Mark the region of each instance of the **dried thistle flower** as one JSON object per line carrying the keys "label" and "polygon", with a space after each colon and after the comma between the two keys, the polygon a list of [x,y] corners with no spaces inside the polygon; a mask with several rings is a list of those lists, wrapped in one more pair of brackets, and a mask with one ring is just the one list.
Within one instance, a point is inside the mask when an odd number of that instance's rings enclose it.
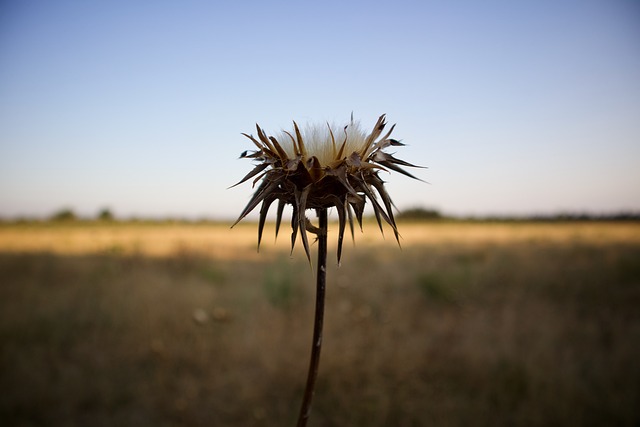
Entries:
{"label": "dried thistle flower", "polygon": [[[277,236],[285,205],[290,204],[293,208],[291,245],[293,249],[299,231],[308,260],[310,256],[307,231],[316,235],[318,242],[318,255],[315,317],[311,356],[307,380],[297,426],[305,427],[308,419],[317,376],[322,339],[323,320],[326,280],[328,209],[335,208],[338,214],[339,226],[337,257],[340,264],[344,233],[348,219],[353,238],[354,231],[353,220],[354,215],[362,229],[362,218],[366,200],[370,200],[381,232],[383,220],[391,226],[399,244],[399,236],[392,210],[393,205],[378,172],[394,170],[417,180],[401,166],[416,167],[383,151],[388,147],[404,145],[390,136],[395,125],[381,138],[385,125],[385,115],[381,115],[370,135],[365,134],[353,120],[340,131],[329,126],[312,126],[301,131],[294,121],[292,132],[282,131],[277,137],[269,136],[256,124],[258,138],[243,133],[255,144],[258,150],[243,152],[240,157],[254,159],[259,163],[237,185],[253,178],[253,184],[261,182],[234,225],[240,221],[261,203],[258,231],[258,248],[260,244],[268,210],[274,201],[278,200],[276,231]],[[315,209],[319,218],[317,228],[306,217],[307,209]]]}
{"label": "dried thistle flower", "polygon": [[378,172],[392,170],[413,178],[418,179],[401,167],[416,167],[383,151],[389,147],[404,146],[401,142],[390,137],[395,125],[380,138],[386,125],[385,115],[380,116],[371,133],[367,135],[353,119],[353,114],[350,122],[340,130],[329,126],[310,126],[301,131],[294,120],[292,132],[283,131],[275,137],[269,136],[256,124],[258,138],[245,134],[257,147],[257,151],[244,151],[240,157],[254,159],[259,163],[236,186],[254,177],[253,184],[261,182],[234,225],[240,221],[261,203],[258,233],[258,248],[260,243],[268,210],[273,202],[277,200],[276,237],[280,226],[284,207],[288,204],[293,206],[291,246],[293,252],[299,230],[306,255],[310,259],[307,231],[317,234],[318,229],[312,225],[306,216],[306,209],[318,209],[335,208],[338,214],[339,222],[337,257],[340,264],[345,227],[348,220],[351,233],[354,238],[354,214],[361,228],[364,208],[367,198],[371,202],[377,222],[382,233],[382,219],[390,225],[399,244],[399,236],[392,209],[393,205]]}

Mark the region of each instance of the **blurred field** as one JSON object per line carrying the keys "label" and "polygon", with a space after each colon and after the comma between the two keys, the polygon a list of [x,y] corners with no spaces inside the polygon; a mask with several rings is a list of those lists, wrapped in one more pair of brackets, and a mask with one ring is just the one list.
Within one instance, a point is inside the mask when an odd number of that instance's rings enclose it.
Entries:
{"label": "blurred field", "polygon": [[[640,223],[423,223],[401,223],[402,251],[388,229],[383,240],[374,224],[366,224],[364,235],[357,231],[355,247],[346,239],[342,267],[336,267],[332,233],[323,352],[310,426],[640,426]],[[73,223],[0,225],[0,426],[287,426],[295,423],[306,376],[313,320],[314,275],[299,248],[289,257],[289,232],[285,226],[277,243],[273,243],[273,229],[266,229],[260,254],[256,252],[256,224],[241,224],[231,231],[228,224],[170,224]]]}

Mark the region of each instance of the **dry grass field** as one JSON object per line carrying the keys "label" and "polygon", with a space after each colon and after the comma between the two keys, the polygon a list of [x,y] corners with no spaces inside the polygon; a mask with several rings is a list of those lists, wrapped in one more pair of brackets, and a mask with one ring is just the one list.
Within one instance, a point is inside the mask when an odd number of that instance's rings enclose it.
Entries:
{"label": "dry grass field", "polygon": [[[365,234],[357,233],[355,246],[345,241],[342,267],[335,266],[335,234],[331,234],[324,344],[310,426],[639,426],[640,422],[640,223],[473,223],[438,222],[432,223],[400,223],[402,251],[387,228],[387,240],[380,237],[375,224],[365,224]],[[184,224],[0,224],[0,426],[294,426],[306,376],[313,320],[314,276],[300,247],[289,257],[289,235],[285,226],[277,243],[273,243],[273,230],[266,230],[260,254],[256,253],[256,224],[242,224],[231,230],[228,225]]]}

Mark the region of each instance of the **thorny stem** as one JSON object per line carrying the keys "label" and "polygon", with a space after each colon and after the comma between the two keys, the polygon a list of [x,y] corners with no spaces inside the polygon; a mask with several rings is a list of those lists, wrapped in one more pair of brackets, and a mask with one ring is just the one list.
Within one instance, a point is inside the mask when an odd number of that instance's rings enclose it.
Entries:
{"label": "thorny stem", "polygon": [[324,312],[324,308],[326,281],[327,249],[327,225],[328,221],[326,208],[317,209],[319,221],[318,244],[317,278],[316,291],[316,300],[313,337],[310,362],[305,391],[298,420],[297,427],[305,427],[311,411],[311,402],[314,394],[315,384],[317,376],[322,342],[322,335]]}

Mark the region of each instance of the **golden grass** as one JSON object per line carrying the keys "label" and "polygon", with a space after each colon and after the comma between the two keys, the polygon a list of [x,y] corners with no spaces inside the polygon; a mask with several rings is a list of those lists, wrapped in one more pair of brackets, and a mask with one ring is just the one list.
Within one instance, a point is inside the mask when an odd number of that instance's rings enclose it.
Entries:
{"label": "golden grass", "polygon": [[[241,223],[231,229],[229,224],[146,224],[124,223],[102,224],[83,223],[61,224],[49,223],[17,226],[6,225],[0,226],[0,251],[28,253],[47,252],[70,255],[110,252],[151,256],[167,256],[185,250],[193,251],[216,259],[256,259],[257,226],[253,223]],[[640,242],[640,223],[608,223],[582,222],[558,224],[554,223],[470,223],[445,222],[425,223],[401,223],[399,227],[402,247],[450,244],[474,245],[547,242],[562,244],[584,243],[605,245]],[[355,246],[380,245],[391,248],[397,247],[391,229],[384,227],[385,235],[380,233],[376,224],[372,222],[365,222],[364,231],[355,230]],[[290,249],[290,231],[285,225],[281,228],[279,238],[275,241],[273,224],[266,224],[261,251],[269,255]],[[330,250],[335,249],[336,242],[335,229],[338,225],[334,224],[330,233]],[[346,246],[345,251],[353,250]]]}
{"label": "golden grass", "polygon": [[[640,415],[640,225],[632,223],[577,223],[555,224],[517,223],[400,223],[403,249],[399,250],[389,230],[386,241],[378,236],[376,224],[366,223],[365,233],[356,235],[356,247],[345,244],[342,268],[329,262],[323,353],[310,425],[323,426],[638,426]],[[227,225],[79,224],[53,225],[0,225],[0,420],[2,426],[293,426],[298,410],[308,361],[313,313],[313,274],[300,247],[290,259],[288,230],[284,229],[277,245],[267,233],[260,255],[255,253],[256,224],[242,224],[230,231]]]}

